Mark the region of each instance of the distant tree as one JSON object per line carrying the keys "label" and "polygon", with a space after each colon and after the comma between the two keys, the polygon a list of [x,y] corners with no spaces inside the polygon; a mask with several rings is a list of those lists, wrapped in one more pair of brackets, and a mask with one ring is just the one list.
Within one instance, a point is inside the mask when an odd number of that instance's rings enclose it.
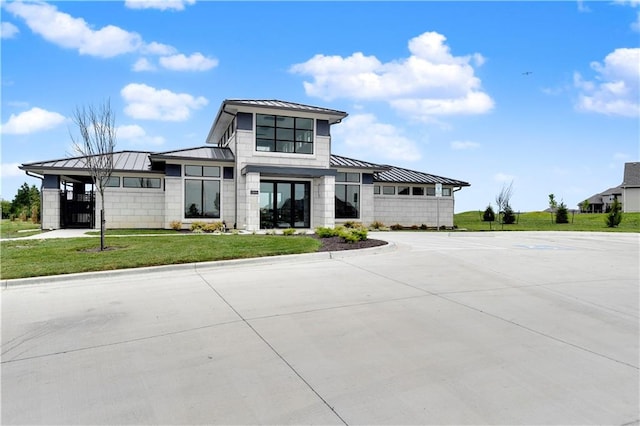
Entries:
{"label": "distant tree", "polygon": [[551,212],[551,221],[553,224],[553,215],[556,211],[558,206],[557,202],[553,193],[552,193],[548,195],[550,212]]}
{"label": "distant tree", "polygon": [[568,210],[564,202],[561,202],[558,207],[557,209],[556,216],[556,223],[561,224],[565,223],[569,223],[568,214]]}
{"label": "distant tree", "polygon": [[607,226],[612,228],[617,226],[622,222],[622,217],[621,206],[617,198],[614,198],[613,202],[609,211],[605,219]]}
{"label": "distant tree", "polygon": [[498,211],[499,216],[506,211],[506,207],[510,205],[510,200],[512,196],[513,192],[513,181],[508,186],[504,185],[503,186],[500,192],[495,199],[497,205]]}
{"label": "distant tree", "polygon": [[1,202],[2,219],[8,219],[11,217],[12,205],[11,201],[6,200],[2,199]]}
{"label": "distant tree", "polygon": [[515,222],[516,218],[514,213],[513,210],[509,204],[506,204],[505,208],[504,209],[503,216],[502,220],[504,224],[512,224]]}
{"label": "distant tree", "polygon": [[[18,190],[11,204],[10,216],[18,217],[24,220],[30,219],[35,222],[38,222],[40,210],[40,192],[34,184],[30,187],[25,181]],[[3,216],[4,214],[4,206],[3,208]]]}
{"label": "distant tree", "polygon": [[590,205],[589,201],[586,198],[580,205],[581,211],[586,213],[587,212],[588,212]]}
{"label": "distant tree", "polygon": [[483,214],[483,221],[487,222],[491,222],[495,221],[495,213],[491,205],[489,204],[485,210]]}
{"label": "distant tree", "polygon": [[80,133],[79,139],[71,135],[74,150],[84,158],[85,164],[88,169],[101,200],[100,221],[100,251],[105,249],[105,229],[106,222],[105,213],[104,192],[114,167],[113,154],[116,143],[115,115],[111,108],[110,102],[108,100],[97,108],[92,106],[86,107],[77,107],[72,118]]}

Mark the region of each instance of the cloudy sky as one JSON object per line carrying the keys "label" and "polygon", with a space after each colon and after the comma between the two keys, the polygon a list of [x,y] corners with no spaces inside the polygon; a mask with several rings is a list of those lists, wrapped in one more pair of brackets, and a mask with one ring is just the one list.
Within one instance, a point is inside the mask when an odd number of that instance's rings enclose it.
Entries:
{"label": "cloudy sky", "polygon": [[111,101],[118,128],[117,150],[165,151],[202,145],[223,99],[278,99],[346,111],[349,117],[332,128],[333,153],[367,161],[393,165],[470,182],[472,186],[456,193],[456,212],[484,209],[506,185],[513,184],[512,206],[517,212],[546,209],[550,192],[571,207],[590,196],[621,183],[624,162],[639,161],[640,1],[494,2],[221,2],[186,0],[128,1],[94,2],[1,2],[2,70],[1,78],[2,198],[11,200],[22,183],[41,185],[16,167],[22,163],[62,158],[73,155],[70,135],[76,131],[70,118],[76,108]]}

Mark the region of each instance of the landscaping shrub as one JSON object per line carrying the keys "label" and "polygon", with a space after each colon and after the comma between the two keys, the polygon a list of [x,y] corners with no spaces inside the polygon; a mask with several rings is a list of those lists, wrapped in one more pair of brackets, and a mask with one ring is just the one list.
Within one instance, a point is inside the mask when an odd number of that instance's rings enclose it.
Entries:
{"label": "landscaping shrub", "polygon": [[190,226],[190,230],[193,232],[204,232],[204,228],[206,225],[206,223],[201,221],[194,221]]}
{"label": "landscaping shrub", "polygon": [[174,220],[176,221],[171,221],[170,224],[171,229],[178,231],[182,229],[182,224],[180,221]]}
{"label": "landscaping shrub", "polygon": [[390,228],[393,230],[402,230],[404,227],[402,225],[398,224],[394,224],[393,226],[392,224]]}
{"label": "landscaping shrub", "polygon": [[324,227],[318,227],[316,228],[315,229],[315,233],[318,237],[323,238],[327,238],[332,237],[337,235],[336,230],[332,228]]}
{"label": "landscaping shrub", "polygon": [[222,232],[224,229],[224,224],[221,222],[211,222],[213,223],[208,223],[203,227],[203,231],[209,233],[218,232]]}
{"label": "landscaping shrub", "polygon": [[488,205],[483,214],[483,221],[487,222],[491,222],[495,221],[495,213],[491,205]]}
{"label": "landscaping shrub", "polygon": [[622,219],[622,215],[621,208],[620,204],[616,198],[611,206],[610,210],[607,215],[605,220],[607,227],[611,228],[616,227],[621,223]]}
{"label": "landscaping shrub", "polygon": [[506,224],[511,224],[515,223],[516,218],[512,209],[509,205],[507,205],[503,214],[503,223]]}
{"label": "landscaping shrub", "polygon": [[296,231],[296,230],[292,228],[288,228],[283,230],[283,234],[284,236],[288,236],[295,235]]}
{"label": "landscaping shrub", "polygon": [[569,223],[568,214],[568,210],[566,206],[562,201],[559,206],[557,208],[555,222],[559,224]]}
{"label": "landscaping shrub", "polygon": [[379,230],[385,228],[385,226],[382,222],[378,221],[374,221],[370,226],[371,229]]}

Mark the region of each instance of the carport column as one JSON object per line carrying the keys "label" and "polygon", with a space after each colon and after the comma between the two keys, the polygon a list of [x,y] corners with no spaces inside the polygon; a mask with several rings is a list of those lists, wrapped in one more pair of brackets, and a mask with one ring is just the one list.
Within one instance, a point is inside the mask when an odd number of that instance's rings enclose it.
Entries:
{"label": "carport column", "polygon": [[335,225],[335,176],[328,175],[320,178],[320,181],[318,187],[318,197],[316,205],[316,218],[314,226],[319,227],[326,227],[333,228]]}
{"label": "carport column", "polygon": [[260,194],[260,174],[255,172],[250,172],[245,174],[246,206],[246,230],[252,232],[260,229],[260,210],[259,206]]}
{"label": "carport column", "polygon": [[42,189],[41,210],[41,229],[60,229],[61,219],[61,201],[60,180],[59,176],[49,175],[45,175],[43,179]]}

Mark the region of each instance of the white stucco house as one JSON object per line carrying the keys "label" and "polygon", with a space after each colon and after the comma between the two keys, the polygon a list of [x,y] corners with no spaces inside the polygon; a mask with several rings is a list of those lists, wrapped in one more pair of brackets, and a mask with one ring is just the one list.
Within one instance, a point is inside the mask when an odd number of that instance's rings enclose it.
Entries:
{"label": "white stucco house", "polygon": [[[463,181],[336,155],[331,153],[331,128],[347,117],[347,113],[331,109],[275,100],[225,100],[220,107],[203,146],[166,152],[121,151],[113,153],[114,171],[104,195],[107,228],[168,228],[176,221],[186,228],[195,221],[224,221],[229,228],[251,231],[263,229],[333,227],[346,221],[356,221],[368,225],[375,221],[406,226],[420,225],[453,227],[454,193],[470,184]],[[23,164],[20,168],[30,175],[42,178],[42,229],[53,229],[69,227],[99,228],[95,213],[101,210],[99,197],[94,196],[84,156]]]}

